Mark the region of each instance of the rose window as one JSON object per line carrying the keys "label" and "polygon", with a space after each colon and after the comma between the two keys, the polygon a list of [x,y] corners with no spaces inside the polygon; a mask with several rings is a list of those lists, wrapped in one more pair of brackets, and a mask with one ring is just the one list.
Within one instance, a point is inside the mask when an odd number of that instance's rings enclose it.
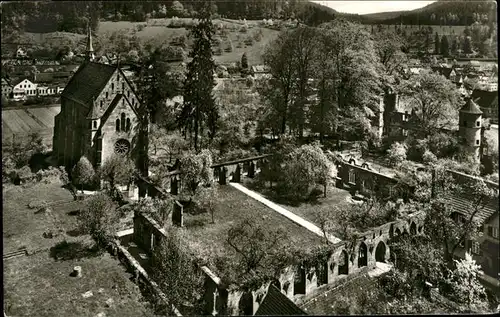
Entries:
{"label": "rose window", "polygon": [[114,146],[115,153],[119,155],[127,155],[130,150],[130,142],[124,139],[121,139],[117,141]]}

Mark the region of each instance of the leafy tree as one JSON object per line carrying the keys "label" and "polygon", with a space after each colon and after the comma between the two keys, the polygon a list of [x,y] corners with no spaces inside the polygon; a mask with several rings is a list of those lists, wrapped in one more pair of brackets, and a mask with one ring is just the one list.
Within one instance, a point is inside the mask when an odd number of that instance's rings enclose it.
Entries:
{"label": "leafy tree", "polygon": [[398,166],[402,164],[406,159],[407,151],[406,145],[402,144],[398,142],[396,142],[392,144],[390,148],[387,152],[387,157],[389,161],[389,163],[393,166]]}
{"label": "leafy tree", "polygon": [[205,8],[202,13],[198,23],[192,30],[192,35],[194,38],[194,44],[189,56],[193,59],[188,63],[188,71],[184,85],[184,103],[182,111],[179,118],[179,123],[182,128],[185,135],[189,132],[189,134],[194,140],[194,147],[197,152],[200,148],[199,141],[200,135],[203,135],[205,127],[208,131],[208,137],[210,141],[215,137],[218,118],[218,109],[211,91],[215,85],[214,76],[216,66],[212,56],[212,49],[211,45],[214,32],[214,27],[211,20],[210,11]]}
{"label": "leafy tree", "polygon": [[460,95],[455,85],[444,77],[429,70],[423,70],[417,75],[413,76],[408,80],[404,81],[398,86],[402,96],[410,98],[413,111],[412,116],[415,126],[419,126],[418,134],[424,137],[433,134],[445,127],[456,126],[458,118],[458,113],[460,106]]}
{"label": "leafy tree", "polygon": [[401,68],[406,61],[406,55],[402,52],[402,48],[404,45],[404,39],[393,32],[388,31],[384,31],[376,35],[374,43],[377,54],[379,56],[381,64],[384,66],[385,70],[388,75],[392,75]]}
{"label": "leafy tree", "polygon": [[440,42],[439,35],[436,31],[434,39],[434,54],[439,54],[440,50]]}
{"label": "leafy tree", "polygon": [[472,52],[472,45],[470,36],[466,36],[463,43],[463,52],[466,54],[471,54]]}
{"label": "leafy tree", "polygon": [[173,197],[168,197],[165,199],[146,197],[133,204],[131,207],[134,210],[148,214],[162,226],[166,227],[169,221],[169,217],[171,213],[174,200]]}
{"label": "leafy tree", "polygon": [[485,288],[484,288],[479,281],[479,275],[482,274],[480,265],[477,265],[470,253],[466,252],[465,255],[465,259],[458,260],[454,260],[455,264],[455,268],[447,279],[447,283],[451,285],[451,297],[458,302],[467,305],[468,309],[474,311],[486,311],[487,309]]}
{"label": "leafy tree", "polygon": [[451,54],[455,56],[458,54],[458,51],[460,47],[459,39],[456,35],[453,39],[451,46]]}
{"label": "leafy tree", "polygon": [[99,247],[105,247],[110,240],[115,234],[118,221],[118,213],[114,212],[116,207],[110,197],[103,193],[98,193],[87,199],[85,207],[79,212],[78,217],[79,226],[82,231],[91,235],[95,240]]}
{"label": "leafy tree", "polygon": [[241,257],[243,266],[246,273],[259,270],[261,267],[269,265],[272,256],[279,251],[281,243],[286,237],[286,233],[280,228],[276,228],[268,230],[261,225],[250,219],[245,219],[232,226],[228,231],[227,242]]}
{"label": "leafy tree", "polygon": [[278,189],[280,193],[294,199],[306,199],[311,193],[311,189],[317,184],[323,184],[324,188],[324,194],[326,197],[326,189],[329,179],[335,176],[336,172],[333,167],[333,165],[322,151],[318,144],[313,145],[304,145],[290,153],[282,166],[281,175],[278,182]]}
{"label": "leafy tree", "polygon": [[196,193],[200,185],[210,186],[213,179],[213,171],[211,170],[212,160],[211,154],[209,150],[204,150],[199,154],[192,154],[184,156],[180,161],[181,181],[183,185],[183,189],[187,195],[193,197]]}
{"label": "leafy tree", "polygon": [[[434,198],[426,211],[425,228],[427,235],[432,238],[432,241],[443,250],[444,258],[449,265],[453,265],[452,260],[456,249],[470,239],[475,239],[480,234],[479,229],[480,225],[478,215],[491,201],[494,197],[498,197],[498,192],[492,189],[482,180],[470,180],[459,185],[448,174],[445,169],[438,165],[434,182]],[[447,200],[453,195],[461,195],[469,198],[469,206],[466,208],[471,211],[460,218],[456,217],[455,210],[451,207]]]}
{"label": "leafy tree", "polygon": [[183,16],[185,11],[183,5],[178,1],[173,1],[171,6],[170,9],[171,12],[173,16],[181,17]]}
{"label": "leafy tree", "polygon": [[449,52],[450,50],[447,36],[445,35],[443,35],[441,39],[440,46],[440,51],[441,55],[445,56],[445,57],[449,56]]}
{"label": "leafy tree", "polygon": [[242,69],[248,69],[248,59],[246,53],[247,52],[243,53],[241,60],[241,65]]}
{"label": "leafy tree", "polygon": [[108,182],[111,190],[115,190],[117,184],[126,184],[128,185],[133,178],[134,169],[134,165],[132,161],[128,158],[116,155],[112,155],[102,164],[98,171],[98,173],[102,179]]}
{"label": "leafy tree", "polygon": [[216,204],[218,199],[219,193],[218,185],[215,183],[208,187],[202,186],[197,192],[195,197],[195,201],[198,208],[204,211],[210,212],[211,217],[211,221],[213,225],[215,222]]}
{"label": "leafy tree", "polygon": [[83,186],[90,183],[94,180],[95,172],[93,167],[89,160],[83,155],[74,167],[73,166],[72,175],[73,183],[81,185],[82,194],[83,192]]}
{"label": "leafy tree", "polygon": [[[201,308],[201,302],[203,286],[203,278],[199,270],[194,261],[194,257],[185,241],[182,231],[176,229],[171,227],[163,238],[157,245],[154,250],[152,258],[152,273],[154,280],[158,282],[159,287],[166,293],[168,302],[174,306],[179,308],[188,305],[194,305],[194,310],[199,312]],[[171,313],[171,307],[167,307],[167,312]]]}

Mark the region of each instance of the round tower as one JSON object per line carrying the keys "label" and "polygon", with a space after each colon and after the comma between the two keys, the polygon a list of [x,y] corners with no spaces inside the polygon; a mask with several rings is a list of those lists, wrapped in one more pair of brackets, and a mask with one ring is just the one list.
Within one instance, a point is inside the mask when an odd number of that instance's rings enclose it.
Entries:
{"label": "round tower", "polygon": [[462,139],[466,148],[470,154],[474,159],[475,162],[480,162],[481,133],[482,123],[481,125],[482,116],[482,112],[479,107],[472,99],[473,98],[468,98],[464,106],[460,109],[459,116],[459,135]]}

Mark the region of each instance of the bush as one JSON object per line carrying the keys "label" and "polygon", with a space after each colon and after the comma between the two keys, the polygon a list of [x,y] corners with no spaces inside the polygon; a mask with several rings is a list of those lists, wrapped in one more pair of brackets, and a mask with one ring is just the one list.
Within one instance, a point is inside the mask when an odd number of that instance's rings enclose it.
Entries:
{"label": "bush", "polygon": [[248,36],[245,40],[244,42],[246,44],[244,45],[251,46],[254,44],[254,41],[252,37]]}
{"label": "bush", "polygon": [[48,203],[44,200],[33,200],[35,201],[31,201],[28,205],[28,208],[31,209],[37,209],[37,210],[48,206]]}
{"label": "bush", "polygon": [[407,154],[407,150],[406,145],[402,144],[398,142],[396,142],[392,144],[390,148],[387,152],[387,158],[389,162],[392,166],[398,166],[406,160]]}
{"label": "bush", "polygon": [[433,163],[437,161],[437,158],[435,154],[428,150],[426,150],[422,156],[422,159],[424,163],[428,164]]}
{"label": "bush", "polygon": [[249,28],[245,25],[241,27],[240,26],[239,32],[243,33],[247,33],[248,29]]}

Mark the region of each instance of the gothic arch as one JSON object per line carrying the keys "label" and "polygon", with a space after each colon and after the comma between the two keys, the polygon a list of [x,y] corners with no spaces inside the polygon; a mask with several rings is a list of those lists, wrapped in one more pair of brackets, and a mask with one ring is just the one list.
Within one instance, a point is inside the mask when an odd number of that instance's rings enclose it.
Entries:
{"label": "gothic arch", "polygon": [[120,132],[120,119],[116,119],[116,132]]}
{"label": "gothic arch", "polygon": [[338,261],[338,275],[348,275],[349,273],[349,262],[348,253],[345,251],[347,250],[342,250]]}
{"label": "gothic arch", "polygon": [[363,242],[361,242],[358,249],[358,268],[365,267],[363,266],[367,266],[368,260],[367,262],[368,256],[368,249],[365,243]]}
{"label": "gothic arch", "polygon": [[129,132],[131,127],[131,122],[130,118],[127,118],[126,121],[126,131]]}
{"label": "gothic arch", "polygon": [[416,235],[417,233],[417,227],[415,223],[415,222],[412,221],[411,225],[410,226],[410,234],[412,235]]}
{"label": "gothic arch", "polygon": [[398,228],[397,227],[394,233],[395,236],[400,236],[401,234],[401,230]]}
{"label": "gothic arch", "polygon": [[121,113],[121,126],[120,128],[122,131],[126,131],[126,118],[125,113]]}
{"label": "gothic arch", "polygon": [[386,253],[387,249],[386,244],[382,241],[380,241],[377,245],[375,252],[375,258],[376,262],[386,262]]}

